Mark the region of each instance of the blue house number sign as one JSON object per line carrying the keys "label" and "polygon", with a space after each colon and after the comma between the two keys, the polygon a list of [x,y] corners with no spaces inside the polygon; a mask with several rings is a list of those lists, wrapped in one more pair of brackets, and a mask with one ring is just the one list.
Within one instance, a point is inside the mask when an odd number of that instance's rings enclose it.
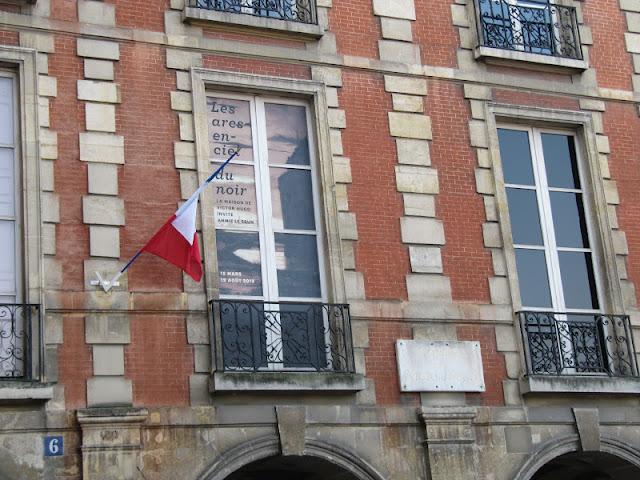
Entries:
{"label": "blue house number sign", "polygon": [[44,436],[44,453],[45,457],[58,456],[62,456],[64,452],[64,445],[62,436]]}

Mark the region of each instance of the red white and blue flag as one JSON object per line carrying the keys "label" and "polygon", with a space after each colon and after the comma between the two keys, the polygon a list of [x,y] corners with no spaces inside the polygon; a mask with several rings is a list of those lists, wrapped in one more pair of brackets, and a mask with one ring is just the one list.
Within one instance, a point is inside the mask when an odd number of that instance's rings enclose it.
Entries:
{"label": "red white and blue flag", "polygon": [[198,199],[200,194],[206,187],[224,168],[238,154],[237,150],[216,170],[168,220],[156,233],[129,261],[110,281],[105,281],[99,276],[100,283],[107,292],[115,285],[117,281],[138,257],[145,251],[162,258],[180,268],[197,282],[201,280],[203,272],[202,267],[202,261],[196,231],[196,219]]}

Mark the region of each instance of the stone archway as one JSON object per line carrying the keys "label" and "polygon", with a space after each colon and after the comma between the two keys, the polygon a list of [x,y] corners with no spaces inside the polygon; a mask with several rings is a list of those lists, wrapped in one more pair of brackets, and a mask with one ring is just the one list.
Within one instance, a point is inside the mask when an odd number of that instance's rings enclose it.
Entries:
{"label": "stone archway", "polygon": [[513,480],[633,480],[640,479],[640,452],[629,445],[614,439],[605,437],[601,438],[600,451],[583,451],[578,435],[570,435],[545,443],[528,459]]}
{"label": "stone archway", "polygon": [[640,468],[625,460],[613,454],[602,452],[573,452],[558,456],[543,466],[532,476],[530,480],[633,480],[640,479]]}
{"label": "stone archway", "polygon": [[[269,436],[250,441],[233,448],[224,454],[199,476],[199,480],[249,480],[269,478],[304,480],[383,480],[385,479],[370,465],[358,456],[339,447],[315,440],[307,440],[304,451],[302,456],[293,455],[287,456],[281,456],[279,438]],[[313,475],[317,472],[321,472],[324,476]]]}

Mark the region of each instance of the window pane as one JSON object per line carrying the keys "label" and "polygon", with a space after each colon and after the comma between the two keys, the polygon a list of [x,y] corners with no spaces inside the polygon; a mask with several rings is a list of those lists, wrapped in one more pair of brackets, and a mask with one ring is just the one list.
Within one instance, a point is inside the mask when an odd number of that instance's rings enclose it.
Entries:
{"label": "window pane", "polygon": [[0,216],[7,216],[12,217],[15,213],[15,193],[14,170],[14,153],[13,149],[5,148],[0,148]]}
{"label": "window pane", "polygon": [[543,243],[536,194],[534,190],[507,188],[508,203],[513,239],[514,244],[543,246]]}
{"label": "window pane", "polygon": [[545,253],[539,250],[535,250],[515,249],[516,260],[521,299],[523,307],[552,307]]}
{"label": "window pane", "polygon": [[268,140],[268,155],[270,164],[310,165],[308,134],[305,107],[301,106],[274,104],[266,103],[265,110]]}
{"label": "window pane", "polygon": [[315,226],[311,174],[310,170],[299,170],[270,167],[272,208],[274,228],[279,229],[315,230]]}
{"label": "window pane", "polygon": [[240,147],[240,153],[236,160],[253,162],[251,115],[250,110],[250,101],[212,97],[207,97],[210,156],[211,160],[224,161]]}
{"label": "window pane", "polygon": [[553,134],[545,134],[541,135],[542,139],[544,159],[548,183],[549,187],[571,188],[580,189],[580,184],[574,144],[573,137],[565,135]]}
{"label": "window pane", "polygon": [[227,295],[262,296],[262,291],[261,259],[258,233],[242,233],[217,230],[216,235],[217,256],[220,284],[220,294]]}
{"label": "window pane", "polygon": [[15,269],[15,226],[13,221],[4,221],[0,220],[0,295],[15,295],[16,284]]}
{"label": "window pane", "polygon": [[315,298],[321,298],[320,278],[317,251],[316,235],[275,234],[276,262],[279,292],[280,297]]}
{"label": "window pane", "polygon": [[256,186],[253,165],[240,165],[228,164],[213,182],[213,186],[215,198],[215,228],[246,229],[254,230],[258,228],[258,213],[256,198]]}
{"label": "window pane", "polygon": [[589,242],[582,198],[581,194],[551,191],[550,195],[553,219],[557,245],[561,247],[584,248],[589,248]]}
{"label": "window pane", "polygon": [[0,77],[0,143],[3,144],[14,145],[14,126],[13,97],[13,79],[5,77]]}
{"label": "window pane", "polygon": [[567,308],[578,309],[598,309],[598,305],[597,292],[591,256],[588,252],[563,252],[558,252],[559,257],[561,274],[565,304]]}
{"label": "window pane", "polygon": [[528,133],[523,131],[503,129],[498,129],[501,156],[504,174],[504,179],[506,183],[525,185],[535,185],[529,142]]}

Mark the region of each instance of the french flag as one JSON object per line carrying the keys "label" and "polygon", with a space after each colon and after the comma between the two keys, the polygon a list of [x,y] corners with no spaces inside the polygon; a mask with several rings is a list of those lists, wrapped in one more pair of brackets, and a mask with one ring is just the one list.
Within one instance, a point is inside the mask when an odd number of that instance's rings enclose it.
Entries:
{"label": "french flag", "polygon": [[202,186],[175,213],[157,232],[141,250],[151,253],[171,263],[180,268],[198,283],[202,277],[202,261],[196,231],[196,224],[197,202]]}
{"label": "french flag", "polygon": [[[207,186],[239,152],[239,150],[234,153],[212,174],[208,178],[175,213],[140,250],[118,274],[123,273],[141,253],[145,251],[162,258],[180,268],[198,283],[201,279],[203,273],[201,256],[196,231],[196,219],[198,199],[200,194]],[[115,282],[116,278],[110,283]]]}

